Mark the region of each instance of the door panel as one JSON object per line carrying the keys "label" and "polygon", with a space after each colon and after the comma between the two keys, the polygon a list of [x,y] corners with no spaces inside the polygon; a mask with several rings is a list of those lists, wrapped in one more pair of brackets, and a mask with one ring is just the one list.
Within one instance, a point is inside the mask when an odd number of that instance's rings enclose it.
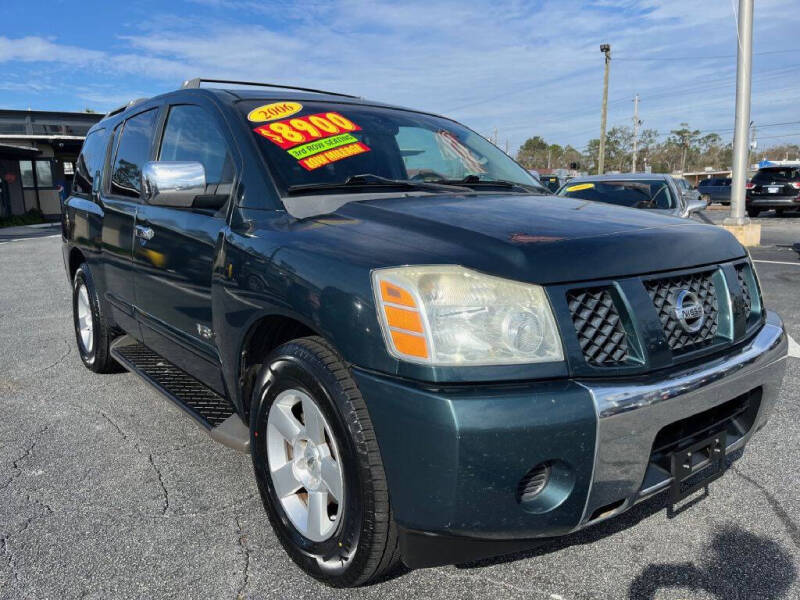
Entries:
{"label": "door panel", "polygon": [[141,166],[150,158],[158,108],[152,108],[131,117],[118,126],[115,132],[114,143],[110,164],[110,180],[101,188],[100,201],[104,211],[102,234],[103,256],[106,293],[115,321],[129,333],[138,336],[138,326],[134,316],[135,287],[132,261],[135,219],[140,197],[140,182]]}
{"label": "door panel", "polygon": [[[136,226],[141,232],[134,246],[134,261],[136,265],[136,304],[140,317],[146,344],[218,392],[224,392],[219,357],[212,327],[212,281],[215,261],[225,225],[225,210],[188,209],[142,204],[137,214]],[[157,157],[162,161],[194,161],[203,164],[206,176],[205,199],[214,198],[224,203],[230,195],[234,178],[234,169],[230,145],[212,109],[194,105],[184,104],[170,107]]]}
{"label": "door panel", "polygon": [[137,204],[129,201],[106,197],[102,199],[104,214],[102,224],[102,251],[106,296],[111,309],[114,321],[127,332],[138,336],[138,327],[133,313],[134,291],[134,281],[133,266],[131,262],[133,249],[133,233]]}

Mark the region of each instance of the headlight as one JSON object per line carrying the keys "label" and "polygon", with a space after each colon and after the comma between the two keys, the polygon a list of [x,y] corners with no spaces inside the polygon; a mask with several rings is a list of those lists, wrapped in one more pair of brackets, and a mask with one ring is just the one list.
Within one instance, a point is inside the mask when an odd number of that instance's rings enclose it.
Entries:
{"label": "headlight", "polygon": [[373,270],[373,286],[379,315],[388,349],[392,355],[407,361],[435,365],[485,365],[554,362],[563,360],[562,346],[550,305],[542,287],[520,283],[486,275],[458,266],[409,266]]}

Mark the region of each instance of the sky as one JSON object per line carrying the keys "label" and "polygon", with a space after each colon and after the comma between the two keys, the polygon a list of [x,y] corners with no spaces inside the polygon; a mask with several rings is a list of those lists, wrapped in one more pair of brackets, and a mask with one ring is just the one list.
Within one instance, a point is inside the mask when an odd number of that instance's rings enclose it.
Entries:
{"label": "sky", "polygon": [[[733,130],[737,40],[735,13],[739,0],[554,0],[550,1],[450,0],[376,1],[200,0],[121,2],[93,1],[3,0],[3,26],[0,30],[0,108],[107,111],[135,98],[152,96],[178,87],[182,81],[196,76],[262,81],[327,89],[447,115],[489,137],[497,130],[498,145],[514,151],[527,138],[537,134],[551,142],[583,149],[589,139],[599,136],[603,70],[602,42],[612,44],[608,127],[632,124],[633,96],[638,93],[643,127],[657,129],[663,137],[684,122],[704,132],[716,132],[729,141]],[[755,15],[752,114],[761,148],[781,143],[800,143],[800,38],[800,11],[795,0],[756,0]]]}

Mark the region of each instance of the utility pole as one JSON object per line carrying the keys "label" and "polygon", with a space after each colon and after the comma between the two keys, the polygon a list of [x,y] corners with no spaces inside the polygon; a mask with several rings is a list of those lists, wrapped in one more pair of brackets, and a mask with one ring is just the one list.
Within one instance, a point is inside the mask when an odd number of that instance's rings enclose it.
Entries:
{"label": "utility pole", "polygon": [[604,84],[601,123],[601,135],[599,143],[598,170],[598,174],[602,175],[604,172],[605,150],[607,115],[608,92],[609,74],[611,55],[611,46],[608,44],[601,44],[600,49],[605,56]]}
{"label": "utility pole", "polygon": [[760,240],[744,239],[747,235],[744,231],[749,222],[745,215],[745,204],[748,151],[748,129],[750,121],[753,20],[754,0],[739,0],[738,27],[738,41],[735,124],[733,150],[733,165],[731,199],[731,216],[725,220],[725,225],[736,229],[735,233],[740,233],[740,240],[747,245],[758,245]]}
{"label": "utility pole", "polygon": [[639,96],[637,93],[634,98],[634,99],[633,133],[634,131],[633,140],[632,168],[631,172],[635,174],[637,166],[637,160],[638,140],[639,128],[642,122],[639,118],[638,105],[639,107]]}

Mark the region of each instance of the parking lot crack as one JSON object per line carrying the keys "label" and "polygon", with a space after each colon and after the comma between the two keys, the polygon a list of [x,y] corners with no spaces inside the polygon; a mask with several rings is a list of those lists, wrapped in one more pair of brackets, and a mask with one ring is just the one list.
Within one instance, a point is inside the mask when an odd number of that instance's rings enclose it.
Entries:
{"label": "parking lot crack", "polygon": [[34,376],[47,371],[59,365],[71,354],[73,346],[67,338],[63,341],[66,346],[66,350],[59,358],[45,366],[26,374],[18,379],[28,379]]}
{"label": "parking lot crack", "polygon": [[153,453],[148,454],[148,459],[150,464],[153,468],[155,472],[160,486],[163,494],[163,505],[162,514],[166,514],[169,509],[169,496],[168,491],[164,483],[161,471],[154,461]]}
{"label": "parking lot crack", "polygon": [[0,489],[7,489],[22,473],[20,463],[30,456],[38,442],[41,435],[45,433],[49,429],[49,425],[45,425],[33,435],[33,438],[27,448],[23,452],[23,453],[12,461],[12,468],[14,472],[9,479],[0,485]]}
{"label": "parking lot crack", "polygon": [[[162,515],[166,515],[170,507],[168,490],[164,482],[163,476],[159,467],[156,463],[152,452],[147,453],[140,447],[138,443],[134,443],[133,447],[141,456],[146,456],[150,465],[154,471],[163,496]],[[102,410],[98,410],[98,414],[106,420],[125,441],[129,440],[129,435],[115,420]]]}
{"label": "parking lot crack", "polygon": [[250,583],[251,557],[250,551],[247,542],[247,534],[243,531],[240,519],[239,519],[238,515],[235,519],[238,531],[238,544],[242,551],[245,561],[243,572],[243,579],[242,584],[239,588],[236,595],[237,600],[241,600],[245,598],[245,591]]}
{"label": "parking lot crack", "polygon": [[12,576],[14,580],[18,583],[20,582],[19,574],[14,563],[14,557],[12,552],[8,545],[8,538],[3,536],[0,540],[0,554],[6,557],[6,561],[9,568]]}
{"label": "parking lot crack", "polygon": [[769,490],[759,482],[743,473],[734,464],[730,468],[740,477],[749,483],[762,493],[773,512],[782,523],[786,529],[793,544],[800,549],[800,527],[793,520],[781,504]]}
{"label": "parking lot crack", "polygon": [[123,440],[128,440],[128,435],[117,422],[104,412],[101,410],[97,412],[119,433]]}

